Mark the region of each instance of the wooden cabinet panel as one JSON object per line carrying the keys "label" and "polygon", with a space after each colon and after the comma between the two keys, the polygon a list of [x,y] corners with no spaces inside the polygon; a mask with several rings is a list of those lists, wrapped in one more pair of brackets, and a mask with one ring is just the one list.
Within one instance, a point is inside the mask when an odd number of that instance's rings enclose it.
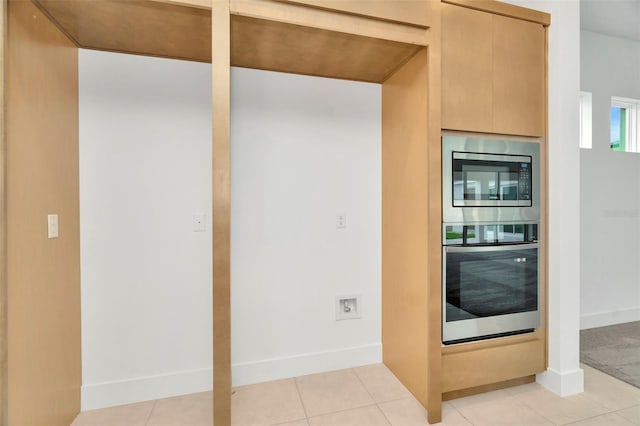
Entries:
{"label": "wooden cabinet panel", "polygon": [[422,50],[382,85],[382,329],[383,361],[424,406],[428,407],[428,381],[432,380],[428,366],[429,357],[434,355],[429,349],[429,328],[430,318],[428,281],[430,272],[428,239],[430,230],[428,221],[429,201],[429,183],[427,178],[429,170],[428,134],[428,56],[426,50]]}
{"label": "wooden cabinet panel", "polygon": [[303,4],[314,7],[339,11],[357,15],[367,16],[377,19],[388,21],[404,23],[421,27],[429,27],[430,10],[428,1],[420,0],[278,0],[280,1]]}
{"label": "wooden cabinet panel", "polygon": [[449,4],[442,4],[442,127],[447,129],[531,136],[544,136],[546,123],[546,51],[545,30],[542,24],[498,15]]}
{"label": "wooden cabinet panel", "polygon": [[442,5],[442,127],[448,129],[491,132],[493,120],[492,101],[492,40],[491,36],[492,14],[447,4]]}
{"label": "wooden cabinet panel", "polygon": [[545,343],[543,339],[535,339],[535,340],[520,342],[508,345],[490,347],[462,352],[443,354],[442,363],[442,392],[445,393],[514,379],[540,373],[545,370]]}
{"label": "wooden cabinet panel", "polygon": [[493,19],[493,125],[494,133],[517,134],[539,136],[545,136],[545,101],[546,97],[545,78],[545,31],[543,25],[495,15]]}

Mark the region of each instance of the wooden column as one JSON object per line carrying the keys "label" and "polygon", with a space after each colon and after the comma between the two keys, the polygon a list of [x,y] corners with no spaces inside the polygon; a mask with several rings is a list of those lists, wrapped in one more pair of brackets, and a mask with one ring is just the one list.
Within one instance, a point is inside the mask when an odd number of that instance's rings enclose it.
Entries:
{"label": "wooden column", "polygon": [[0,426],[7,426],[7,409],[8,405],[7,390],[7,298],[6,247],[6,219],[7,215],[6,202],[6,137],[5,126],[6,120],[5,85],[5,58],[7,34],[6,20],[7,8],[7,0],[0,0],[0,102],[2,106],[0,110]]}
{"label": "wooden column", "polygon": [[[6,159],[6,223],[7,343],[7,372],[8,424],[14,426],[68,426],[80,410],[81,363],[79,180],[79,148],[78,49],[31,1],[7,1],[6,86]],[[47,217],[56,213],[59,217],[59,234],[57,238],[47,238]]]}
{"label": "wooden column", "polygon": [[213,347],[214,425],[219,426],[231,426],[231,372],[230,329],[230,116],[230,10],[228,0],[213,0],[212,5],[212,77],[213,151],[212,167],[213,213]]}
{"label": "wooden column", "polygon": [[428,90],[427,129],[427,178],[428,184],[427,199],[428,229],[426,242],[429,248],[428,297],[428,353],[427,368],[429,375],[427,386],[427,407],[429,423],[437,423],[441,421],[442,409],[442,342],[441,338],[442,316],[442,279],[441,275],[442,255],[441,247],[442,201],[441,197],[442,188],[441,117],[442,113],[441,100],[441,2],[430,2],[430,13],[434,18],[430,32],[431,42],[428,48]]}
{"label": "wooden column", "polygon": [[[439,219],[440,177],[432,183],[431,176],[439,173],[440,165],[433,159],[434,151],[439,149],[439,128],[436,141],[430,139],[429,106],[430,65],[435,63],[429,46],[419,52],[383,84],[382,92],[382,327],[383,361],[427,410],[430,422],[438,422],[440,418],[440,301],[439,223],[432,227],[437,219],[430,216],[435,212]],[[439,246],[434,250],[430,245],[435,238]]]}
{"label": "wooden column", "polygon": [[429,423],[438,423],[441,419],[441,257],[441,144],[440,45],[439,2],[430,2],[434,25],[429,30],[429,44],[408,61],[383,83],[382,91],[382,327],[383,361],[422,404],[427,409]]}

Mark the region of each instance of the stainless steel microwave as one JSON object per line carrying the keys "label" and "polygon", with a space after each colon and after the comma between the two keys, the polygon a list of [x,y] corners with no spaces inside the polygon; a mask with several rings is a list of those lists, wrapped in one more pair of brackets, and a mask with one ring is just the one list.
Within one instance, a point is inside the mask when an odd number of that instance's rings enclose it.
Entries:
{"label": "stainless steel microwave", "polygon": [[540,139],[496,136],[473,136],[457,133],[444,133],[442,138],[443,172],[443,223],[509,222],[526,222],[539,221],[540,211],[539,205],[540,169],[539,159]]}

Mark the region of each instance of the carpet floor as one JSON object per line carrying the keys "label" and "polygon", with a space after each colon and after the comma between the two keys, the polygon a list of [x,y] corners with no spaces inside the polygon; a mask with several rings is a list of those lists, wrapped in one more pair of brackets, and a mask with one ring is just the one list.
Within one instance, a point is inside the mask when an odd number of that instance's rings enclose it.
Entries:
{"label": "carpet floor", "polygon": [[635,386],[640,388],[640,321],[590,329],[580,331],[580,354],[581,362]]}

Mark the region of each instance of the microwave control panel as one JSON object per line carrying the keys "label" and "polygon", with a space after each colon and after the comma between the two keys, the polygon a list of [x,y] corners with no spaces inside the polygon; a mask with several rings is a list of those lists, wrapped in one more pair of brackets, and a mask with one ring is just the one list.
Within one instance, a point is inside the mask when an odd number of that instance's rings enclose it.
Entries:
{"label": "microwave control panel", "polygon": [[530,163],[521,163],[519,174],[518,193],[518,199],[523,200],[531,200],[531,195],[530,191],[531,187],[531,178]]}

